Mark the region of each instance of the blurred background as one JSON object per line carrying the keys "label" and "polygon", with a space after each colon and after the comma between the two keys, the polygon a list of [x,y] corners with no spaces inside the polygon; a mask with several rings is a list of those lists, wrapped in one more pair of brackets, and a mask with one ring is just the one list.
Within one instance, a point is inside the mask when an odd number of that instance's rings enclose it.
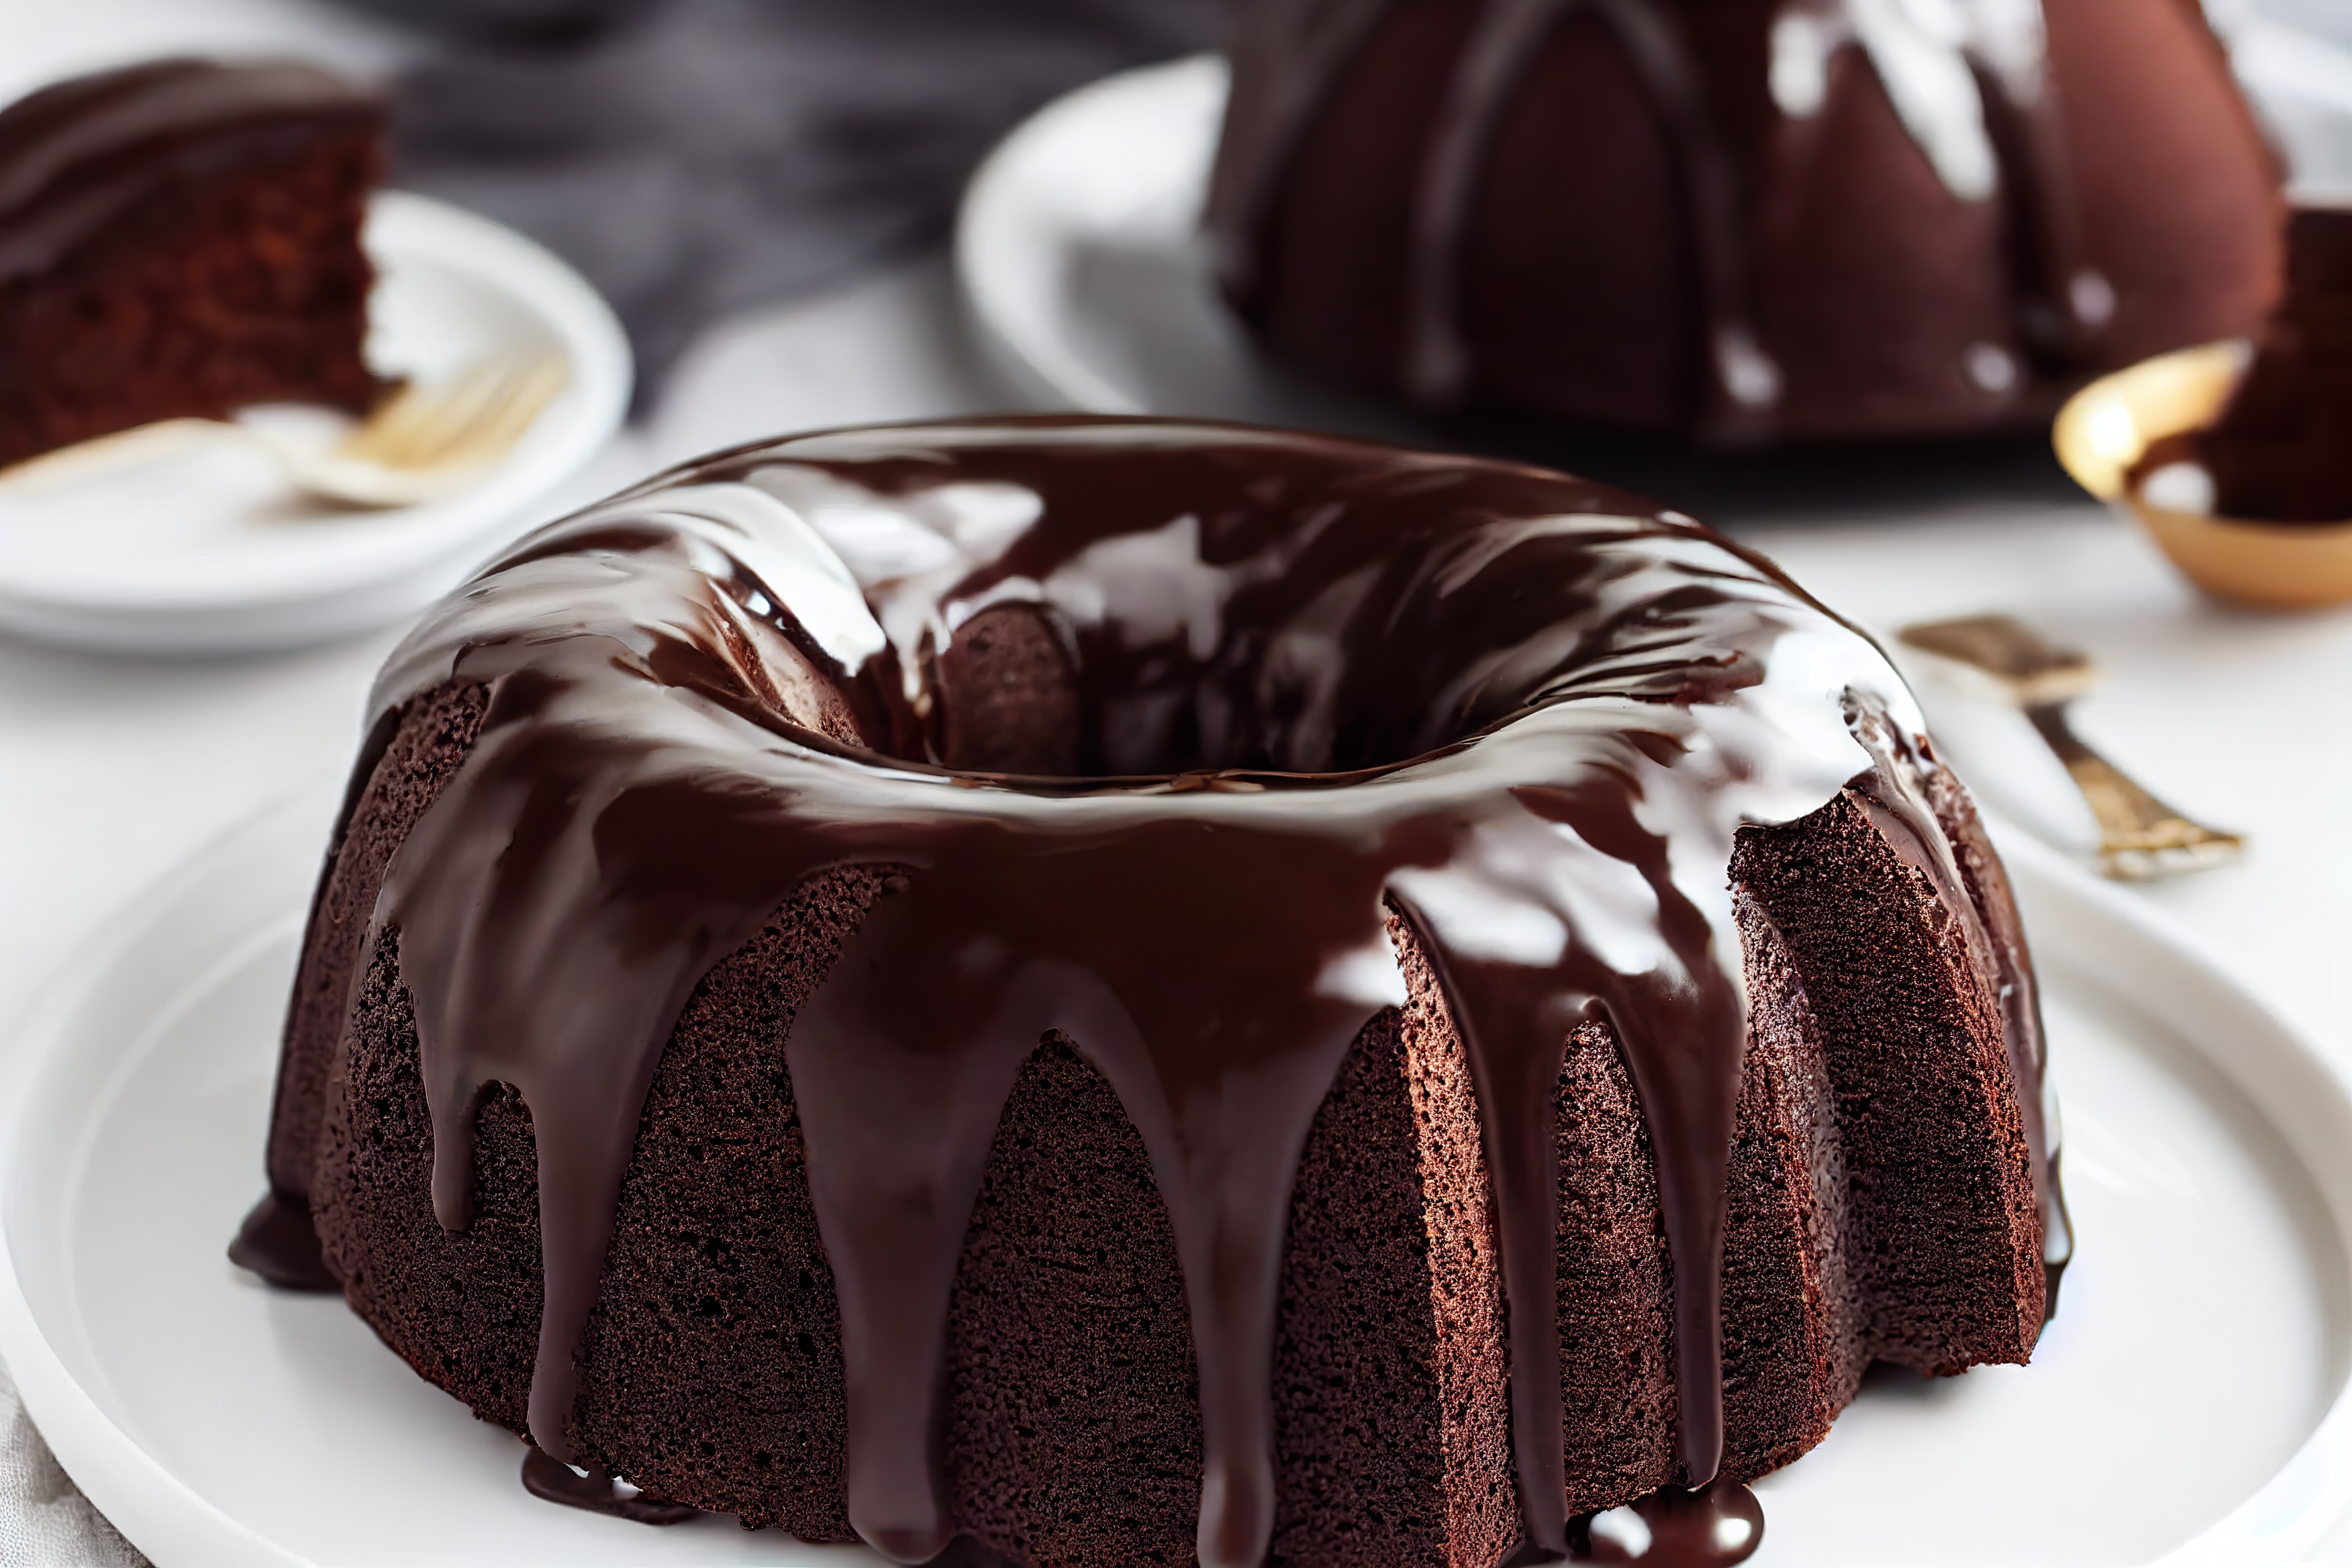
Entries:
{"label": "blurred background", "polygon": [[[952,309],[939,258],[964,182],[996,141],[1045,101],[1109,71],[1216,47],[1228,0],[76,0],[70,6],[0,5],[0,100],[74,70],[175,50],[297,52],[394,82],[397,103],[394,183],[484,213],[543,242],[581,270],[623,316],[639,360],[639,424],[658,458],[686,456],[671,430],[729,441],[791,426],[872,416],[911,379],[935,385],[969,376],[957,334],[907,342],[904,325]],[[2305,164],[2333,155],[2326,139],[2352,111],[2352,5],[2343,0],[2209,0],[2208,16],[2239,44],[2240,63],[2282,142]],[[868,327],[870,363],[829,363],[817,401],[773,380],[755,386],[735,372],[742,361],[835,354],[855,322]],[[761,322],[779,306],[842,293],[826,321]],[[721,348],[708,330],[723,319],[739,329]],[[2312,41],[2342,58],[2311,57]]]}

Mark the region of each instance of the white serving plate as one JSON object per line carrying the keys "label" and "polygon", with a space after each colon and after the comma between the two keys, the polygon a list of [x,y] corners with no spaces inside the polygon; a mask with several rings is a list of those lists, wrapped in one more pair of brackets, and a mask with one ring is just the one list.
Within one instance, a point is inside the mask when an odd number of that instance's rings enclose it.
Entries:
{"label": "white serving plate", "polygon": [[625,416],[633,375],[628,342],[610,308],[573,270],[536,244],[497,224],[417,195],[385,191],[373,197],[363,237],[381,272],[370,306],[369,361],[379,372],[436,380],[486,355],[521,351],[555,351],[568,359],[572,382],[496,468],[462,494],[429,504],[381,511],[338,510],[291,491],[273,458],[236,443],[208,443],[68,484],[0,488],[0,628],[48,640],[135,652],[231,652],[300,646],[377,626],[415,613],[448,591],[509,535],[541,520],[531,509],[604,447]]}
{"label": "white serving plate", "polygon": [[961,205],[956,242],[957,278],[977,337],[994,366],[1025,395],[1045,404],[1100,413],[1224,418],[1409,438],[1420,432],[1412,416],[1293,376],[1257,354],[1217,297],[1198,222],[1226,93],[1227,71],[1221,57],[1203,56],[1109,76],[1055,100],[1011,133],[974,174]]}
{"label": "white serving plate", "polygon": [[[849,1567],[878,1559],[709,1520],[665,1531],[540,1503],[517,1484],[520,1444],[418,1379],[336,1300],[270,1293],[226,1262],[225,1245],[263,1185],[261,1154],[279,1022],[332,795],[321,788],[264,813],[160,880],[57,981],[18,1039],[0,1097],[0,1348],[32,1412],[71,1475],[131,1540],[163,1564],[752,1563]],[[2352,1510],[2352,1409],[2342,1397],[2352,1340],[2352,1102],[2341,1079],[2262,1005],[2131,903],[2018,835],[2003,835],[2045,973],[2080,1255],[2034,1366],[1874,1383],[1816,1452],[1759,1484],[1769,1521],[1759,1565],[1984,1562],[2283,1561],[2306,1553]]]}
{"label": "white serving plate", "polygon": [[[959,284],[978,338],[995,367],[1022,393],[1044,404],[1108,414],[1150,414],[1237,419],[1451,447],[1460,439],[1402,408],[1306,379],[1257,354],[1218,297],[1198,225],[1228,85],[1223,58],[1202,56],[1108,77],[1050,103],[1004,139],[971,181],[961,213],[956,248]],[[2318,199],[2352,200],[2352,51],[2257,18],[2235,32],[2243,80],[2296,163],[2298,192]]]}

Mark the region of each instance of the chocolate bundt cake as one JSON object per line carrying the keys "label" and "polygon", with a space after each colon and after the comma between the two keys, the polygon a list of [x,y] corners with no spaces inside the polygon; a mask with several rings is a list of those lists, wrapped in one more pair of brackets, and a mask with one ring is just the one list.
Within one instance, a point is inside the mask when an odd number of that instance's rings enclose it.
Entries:
{"label": "chocolate bundt cake", "polygon": [[[2063,1235],[2047,1158],[2034,978],[2000,863],[1884,656],[1748,550],[1619,492],[1543,470],[1225,426],[1048,418],[839,431],[742,448],[676,470],[529,538],[428,616],[390,659],[301,952],[267,1154],[270,1190],[233,1255],[288,1283],[330,1283],[423,1375],[575,1468],[532,1460],[550,1491],[626,1479],[647,1496],[921,1563],[962,1537],[1019,1563],[1494,1564],[1571,1545],[1591,1513],[1648,1497],[1662,1531],[1819,1442],[1874,1358],[1938,1373],[2031,1354]],[[1738,1514],[1706,1539],[1753,1548]]]}
{"label": "chocolate bundt cake", "polygon": [[1250,0],[1233,44],[1234,81],[1208,216],[1227,292],[1244,318],[1281,353],[1442,409],[1483,403],[1612,426],[1693,432],[1719,442],[1941,432],[2020,425],[2048,417],[2074,382],[2156,353],[2252,331],[2277,286],[2280,173],[2194,0],[2025,0],[2003,5],[1787,0]]}
{"label": "chocolate bundt cake", "polygon": [[0,466],[100,435],[174,416],[223,417],[245,405],[301,400],[361,410],[379,391],[362,356],[373,268],[359,237],[367,197],[383,169],[386,107],[376,92],[299,64],[234,66],[182,58],[111,70],[48,86],[0,110]]}

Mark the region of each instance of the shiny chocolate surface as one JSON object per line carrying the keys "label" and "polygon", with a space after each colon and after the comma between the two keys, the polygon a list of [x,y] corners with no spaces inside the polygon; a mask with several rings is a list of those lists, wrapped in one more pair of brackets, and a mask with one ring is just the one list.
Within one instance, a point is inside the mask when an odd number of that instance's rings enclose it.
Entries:
{"label": "shiny chocolate surface", "polygon": [[[1722,1455],[1721,1277],[1727,1155],[1748,1025],[1739,932],[1726,868],[1742,825],[1793,821],[1853,786],[1901,855],[1943,891],[1987,973],[2021,964],[2016,932],[1984,929],[1926,791],[1921,719],[1882,653],[1749,551],[1618,491],[1538,469],[1224,426],[1045,418],[836,431],[740,449],[677,470],[530,536],[428,616],[392,658],[374,696],[379,713],[453,679],[488,686],[488,717],[466,762],[391,862],[371,940],[396,931],[435,1126],[433,1203],[446,1227],[467,1225],[474,1107],[493,1081],[521,1091],[537,1141],[546,1290],[529,1422],[541,1448],[567,1458],[576,1345],[593,1300],[653,1068],[692,988],[814,872],[855,862],[892,868],[891,887],[793,1024],[786,1046],[819,1227],[842,1310],[852,1523],[893,1559],[923,1562],[953,1535],[938,1460],[945,1323],[954,1268],[1006,1093],[1043,1034],[1062,1031],[1108,1079],[1144,1142],[1173,1224],[1197,1360],[1205,1458],[1198,1544],[1204,1564],[1262,1562],[1273,1525],[1271,1356],[1285,1220],[1307,1128],[1360,1029],[1406,994],[1386,916],[1398,910],[1431,956],[1470,1060],[1494,1182],[1511,1340],[1513,1443],[1529,1549],[1557,1557],[1577,1545],[1563,1501],[1554,1095],[1570,1028],[1596,1017],[1612,1026],[1648,1119],[1675,1279],[1682,1459],[1704,1484]],[[1050,629],[1073,701],[1075,773],[974,773],[948,766],[949,652],[975,617],[1010,605]],[[2011,1000],[2011,1057],[2037,1160],[2041,1048],[2030,991]]]}

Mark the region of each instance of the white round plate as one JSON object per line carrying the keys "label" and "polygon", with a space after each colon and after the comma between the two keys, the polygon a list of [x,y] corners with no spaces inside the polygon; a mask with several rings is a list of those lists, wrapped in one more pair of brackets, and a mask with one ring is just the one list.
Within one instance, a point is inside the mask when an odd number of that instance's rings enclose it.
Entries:
{"label": "white round plate", "polygon": [[[1020,391],[1043,403],[1108,414],[1150,414],[1235,419],[1447,446],[1460,440],[1407,410],[1304,378],[1256,353],[1218,297],[1199,222],[1228,85],[1223,58],[1202,56],[1108,77],[1051,103],[1010,134],[967,188],[957,236],[958,280],[978,338],[993,363]],[[2352,196],[2352,53],[2275,24],[2250,23],[2241,34],[2241,71],[2299,163],[2302,187],[2315,195]]]}
{"label": "white round plate", "polygon": [[1109,76],[1052,102],[1006,137],[973,177],[961,205],[956,244],[957,276],[976,335],[995,367],[1028,396],[1044,403],[1098,413],[1186,416],[1299,426],[1437,444],[1434,435],[1408,413],[1299,377],[1257,353],[1218,297],[1198,222],[1226,92],[1227,70],[1221,57],[1203,56]]}
{"label": "white round plate", "polygon": [[381,273],[370,303],[369,360],[377,372],[435,381],[489,354],[553,351],[568,358],[571,382],[502,462],[474,487],[444,501],[389,510],[340,510],[292,492],[272,458],[236,443],[207,443],[66,485],[13,486],[0,491],[0,628],[50,640],[137,652],[224,652],[293,647],[348,635],[411,615],[449,590],[510,533],[540,519],[529,510],[606,446],[625,414],[633,375],[627,341],[609,307],[573,270],[531,241],[499,225],[420,195],[383,191],[373,199],[363,238]]}
{"label": "white round plate", "polygon": [[[226,1262],[223,1247],[262,1188],[262,1147],[284,1000],[332,796],[322,789],[258,816],[160,881],[58,980],[18,1041],[0,1098],[0,1351],[65,1467],[124,1532],[162,1564],[758,1563],[844,1567],[879,1560],[710,1519],[664,1531],[538,1502],[517,1481],[521,1445],[418,1378],[336,1299],[272,1293]],[[2352,1503],[2352,1411],[2340,1397],[2352,1343],[2352,1104],[2340,1079],[2261,1005],[2116,893],[2019,836],[2003,835],[2044,970],[2079,1253],[2034,1363],[1932,1382],[1875,1379],[1814,1453],[1759,1483],[1769,1522],[1758,1564],[2140,1562],[2166,1554],[2228,1563],[2292,1560],[2324,1541]]]}

